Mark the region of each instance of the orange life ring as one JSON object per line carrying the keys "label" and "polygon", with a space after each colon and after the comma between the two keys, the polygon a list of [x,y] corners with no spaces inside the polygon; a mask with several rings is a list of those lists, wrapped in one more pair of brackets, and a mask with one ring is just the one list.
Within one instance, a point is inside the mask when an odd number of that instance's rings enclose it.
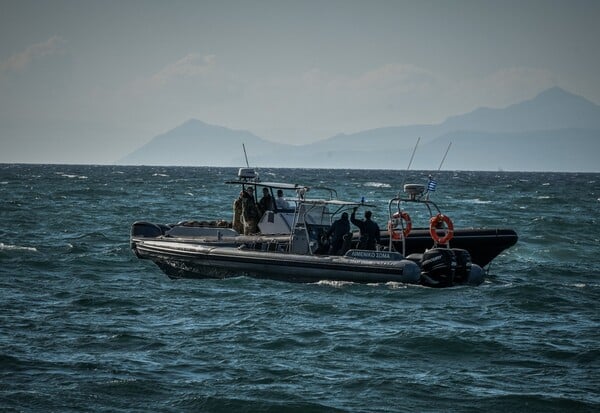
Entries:
{"label": "orange life ring", "polygon": [[412,222],[410,217],[408,213],[403,211],[404,212],[396,212],[392,217],[393,219],[388,222],[388,231],[391,237],[396,240],[401,239],[400,231],[399,231],[398,227],[400,224],[400,219],[404,221],[405,225],[402,231],[404,239],[408,236],[411,231],[412,227]]}
{"label": "orange life ring", "polygon": [[[440,213],[430,219],[430,234],[432,238],[436,244],[446,244],[453,238],[454,234],[454,229],[452,220],[447,216]],[[445,223],[447,228],[445,236],[441,237],[437,234],[438,224]]]}

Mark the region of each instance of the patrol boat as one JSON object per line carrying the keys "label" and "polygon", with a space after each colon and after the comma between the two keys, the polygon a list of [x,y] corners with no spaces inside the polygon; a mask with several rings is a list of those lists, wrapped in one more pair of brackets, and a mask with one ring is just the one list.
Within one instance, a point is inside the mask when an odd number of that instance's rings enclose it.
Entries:
{"label": "patrol boat", "polygon": [[[243,275],[297,282],[315,282],[323,280],[374,283],[396,282],[441,287],[463,284],[480,284],[485,277],[483,267],[500,252],[514,244],[518,236],[511,230],[454,230],[452,223],[424,193],[424,185],[405,185],[407,197],[390,199],[388,227],[382,233],[380,245],[376,251],[359,249],[359,233],[347,233],[340,255],[330,255],[326,234],[334,220],[342,213],[357,208],[374,208],[373,204],[339,200],[334,189],[316,188],[294,184],[261,181],[251,168],[240,168],[237,179],[225,183],[241,186],[241,190],[267,188],[272,197],[278,189],[296,192],[297,198],[287,200],[287,208],[275,208],[265,212],[258,223],[259,233],[251,235],[242,234],[232,228],[232,223],[225,220],[209,222],[183,222],[169,225],[138,221],[132,225],[130,242],[132,250],[138,258],[151,260],[171,278],[223,278]],[[430,216],[430,228],[412,229],[412,220],[403,206],[408,203],[424,205]],[[308,197],[309,190],[327,191],[329,196],[321,198]]]}

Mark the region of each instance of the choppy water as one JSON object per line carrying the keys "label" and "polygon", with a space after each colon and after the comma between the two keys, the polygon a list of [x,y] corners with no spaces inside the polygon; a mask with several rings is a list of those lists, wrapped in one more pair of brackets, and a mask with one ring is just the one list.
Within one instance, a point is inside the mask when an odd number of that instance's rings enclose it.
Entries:
{"label": "choppy water", "polygon": [[[518,244],[495,260],[486,283],[480,286],[438,290],[405,285],[295,284],[242,277],[224,280],[169,280],[151,262],[135,259],[128,247],[129,226],[138,219],[172,223],[185,219],[213,219],[229,213],[236,189],[221,184],[235,175],[235,169],[95,166],[0,165],[0,411],[111,412],[145,411],[268,412],[494,411],[589,412],[600,410],[600,237],[598,211],[600,207],[600,174],[446,172],[437,174],[439,185],[434,197],[458,226],[514,227],[521,236]],[[345,170],[262,170],[263,179],[335,186],[341,198],[359,199],[363,196],[381,206],[374,213],[382,225],[388,199],[396,193],[406,178],[401,172]],[[424,183],[427,172],[411,172],[406,181]]]}

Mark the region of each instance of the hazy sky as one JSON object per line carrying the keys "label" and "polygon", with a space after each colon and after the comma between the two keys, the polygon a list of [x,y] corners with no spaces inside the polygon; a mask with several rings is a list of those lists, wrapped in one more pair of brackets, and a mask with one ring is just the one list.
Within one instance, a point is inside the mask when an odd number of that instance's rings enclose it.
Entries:
{"label": "hazy sky", "polygon": [[268,140],[290,143],[306,143],[335,135],[384,126],[441,122],[449,116],[465,113],[480,106],[501,107],[535,96],[540,91],[556,85],[600,104],[600,1],[505,1],[295,1],[125,1],[0,0],[0,162],[111,163],[155,137],[191,118],[236,129],[248,130]]}

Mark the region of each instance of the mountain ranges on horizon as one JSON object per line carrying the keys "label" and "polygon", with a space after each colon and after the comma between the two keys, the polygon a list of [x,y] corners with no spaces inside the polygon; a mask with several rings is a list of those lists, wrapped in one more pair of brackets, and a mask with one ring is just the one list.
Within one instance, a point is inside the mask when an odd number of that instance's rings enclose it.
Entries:
{"label": "mountain ranges on horizon", "polygon": [[271,142],[245,131],[207,124],[199,120],[192,119],[166,133],[158,136],[116,163],[131,165],[245,166],[242,144],[247,148],[250,165],[263,168],[274,167],[376,169],[406,169],[418,136],[421,140],[411,169],[436,170],[451,142],[451,148],[443,165],[444,170],[564,171],[569,172],[600,172],[600,106],[581,97],[555,87],[541,93],[532,99],[498,109],[480,108],[466,114],[452,117],[438,125],[418,125],[378,128],[351,134],[341,134],[309,144],[298,146]]}

